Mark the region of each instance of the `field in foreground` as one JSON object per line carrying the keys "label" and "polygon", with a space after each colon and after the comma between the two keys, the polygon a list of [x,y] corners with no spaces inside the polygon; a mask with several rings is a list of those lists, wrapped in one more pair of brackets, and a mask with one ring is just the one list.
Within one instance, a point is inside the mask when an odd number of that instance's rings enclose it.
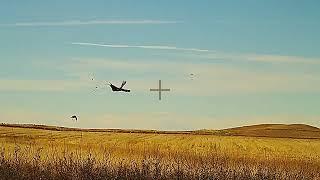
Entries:
{"label": "field in foreground", "polygon": [[2,125],[0,129],[0,179],[320,179],[320,141],[318,128],[302,125],[264,125],[238,128],[220,131],[210,131],[206,130],[191,132],[178,132],[130,131],[110,130],[102,131],[81,131],[77,129],[45,128],[35,128],[31,126],[8,126]]}

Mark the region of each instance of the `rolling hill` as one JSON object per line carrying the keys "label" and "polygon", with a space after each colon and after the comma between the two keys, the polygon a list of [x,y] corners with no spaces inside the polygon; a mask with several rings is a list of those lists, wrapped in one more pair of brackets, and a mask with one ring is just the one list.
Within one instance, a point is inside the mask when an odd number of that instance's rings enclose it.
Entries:
{"label": "rolling hill", "polygon": [[320,130],[319,128],[308,125],[302,124],[261,124],[259,125],[246,126],[240,127],[227,129],[224,131],[228,131],[228,135],[237,136],[243,136],[260,137],[264,137],[285,138],[293,138],[314,139],[320,139]]}
{"label": "rolling hill", "polygon": [[127,133],[141,133],[164,134],[186,134],[209,135],[232,136],[262,137],[281,138],[313,139],[320,139],[320,129],[309,125],[301,124],[264,124],[245,126],[225,129],[219,130],[207,130],[207,129],[191,131],[170,131],[148,130],[126,129],[87,129],[73,128],[53,126],[42,125],[28,124],[7,124],[1,123],[0,127],[26,128],[37,129],[49,130],[60,131],[72,131],[95,132],[104,132]]}

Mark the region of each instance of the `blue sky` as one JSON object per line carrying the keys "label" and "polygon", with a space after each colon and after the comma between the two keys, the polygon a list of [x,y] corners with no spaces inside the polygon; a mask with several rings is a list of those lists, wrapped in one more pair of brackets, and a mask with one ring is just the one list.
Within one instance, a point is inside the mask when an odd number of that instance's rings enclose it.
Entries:
{"label": "blue sky", "polygon": [[[71,0],[41,1],[29,0],[0,2],[0,121],[10,123],[31,123],[88,128],[122,128],[179,130],[194,129],[215,129],[262,123],[304,123],[320,127],[320,112],[318,108],[320,104],[320,42],[319,1],[215,1],[211,0],[189,1],[156,1],[150,0],[132,1],[128,0],[106,1],[99,0],[91,1]],[[106,85],[108,81],[118,84],[127,79],[126,87],[132,90],[131,94],[112,93]],[[164,92],[162,101],[157,101],[157,94],[148,90],[156,87],[160,78],[165,88],[171,88],[171,92]],[[69,117],[74,114],[80,117],[76,124]],[[194,73],[195,77],[191,80],[190,73]],[[89,80],[94,75],[95,81]],[[96,85],[99,89],[94,91]]]}

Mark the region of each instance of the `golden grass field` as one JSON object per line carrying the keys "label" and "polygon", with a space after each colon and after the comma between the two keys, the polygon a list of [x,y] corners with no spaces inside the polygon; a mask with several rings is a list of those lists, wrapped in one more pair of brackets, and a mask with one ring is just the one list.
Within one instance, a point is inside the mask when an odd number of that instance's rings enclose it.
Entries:
{"label": "golden grass field", "polygon": [[265,125],[253,126],[217,131],[204,130],[188,132],[137,131],[133,130],[91,130],[69,129],[43,126],[9,125],[1,125],[0,130],[0,171],[1,179],[291,179],[320,179],[320,129],[304,125]]}

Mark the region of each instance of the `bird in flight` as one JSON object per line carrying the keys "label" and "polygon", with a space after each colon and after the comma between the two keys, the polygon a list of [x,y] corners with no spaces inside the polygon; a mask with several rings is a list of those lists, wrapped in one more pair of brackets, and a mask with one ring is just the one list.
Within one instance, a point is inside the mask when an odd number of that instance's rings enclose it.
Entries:
{"label": "bird in flight", "polygon": [[92,74],[88,74],[90,75],[88,76],[91,81],[95,81],[95,76],[92,72]]}
{"label": "bird in flight", "polygon": [[71,119],[74,119],[76,122],[78,120],[77,116],[73,115],[72,117],[71,115]]}
{"label": "bird in flight", "polygon": [[116,86],[110,83],[109,84],[110,88],[111,86],[112,91],[117,91],[130,92],[130,90],[128,89],[123,89],[123,88],[126,83],[126,81],[123,81],[120,87],[116,87]]}
{"label": "bird in flight", "polygon": [[190,73],[190,79],[193,80],[195,79],[195,74],[194,73]]}

